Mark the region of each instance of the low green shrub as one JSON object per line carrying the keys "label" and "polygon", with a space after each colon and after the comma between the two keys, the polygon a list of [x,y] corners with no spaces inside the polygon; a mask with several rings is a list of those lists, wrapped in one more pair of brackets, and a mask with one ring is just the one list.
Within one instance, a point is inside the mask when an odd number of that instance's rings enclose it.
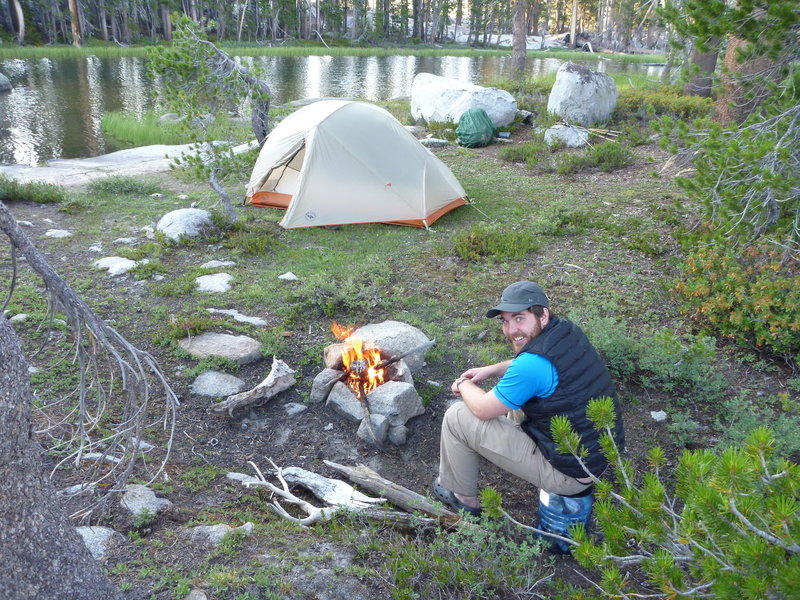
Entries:
{"label": "low green shrub", "polygon": [[157,183],[150,180],[130,176],[114,175],[107,177],[93,180],[88,184],[87,188],[90,193],[96,193],[110,195],[125,195],[148,196],[161,191]]}
{"label": "low green shrub", "polygon": [[352,318],[352,323],[382,306],[388,277],[377,268],[363,273],[344,273],[332,278],[327,272],[318,272],[293,283],[287,296],[287,302],[276,311],[290,323],[315,321],[321,317],[343,319]]}
{"label": "low green shrub", "polygon": [[634,119],[647,120],[656,116],[669,115],[677,118],[690,119],[705,117],[710,114],[713,104],[711,99],[693,95],[683,95],[677,86],[663,86],[655,88],[646,88],[640,89],[628,88],[620,89],[613,117],[615,121]]}
{"label": "low green shrub", "polygon": [[604,359],[611,373],[616,377],[634,380],[645,388],[667,392],[677,400],[691,400],[702,403],[718,402],[728,387],[728,381],[720,369],[717,350],[712,338],[687,334],[679,335],[669,329],[661,329],[654,332],[631,332],[625,323],[613,317],[601,315],[594,309],[590,307],[570,311],[569,318],[583,328],[592,343]]}
{"label": "low green shrub", "polygon": [[769,423],[770,429],[774,431],[776,453],[800,462],[800,413],[795,405],[793,411],[788,400],[788,393],[765,398],[760,398],[756,401],[745,394],[741,394],[725,401],[717,417],[717,427],[721,433],[717,446],[721,448],[742,448],[751,432],[765,423]]}
{"label": "low green shrub", "polygon": [[479,524],[469,520],[460,521],[454,530],[436,532],[436,536],[410,538],[393,543],[384,562],[388,571],[387,576],[393,582],[392,599],[397,600],[410,600],[420,598],[460,599],[465,598],[503,598],[516,597],[516,591],[528,590],[543,575],[540,557],[542,545],[530,535],[521,535],[501,519],[483,518]]}
{"label": "low green shrub", "polygon": [[54,203],[60,203],[66,201],[68,197],[64,188],[54,184],[35,182],[22,183],[13,179],[0,174],[0,201],[29,201],[41,204]]}
{"label": "low green shrub", "polygon": [[563,175],[570,174],[594,168],[607,172],[618,170],[632,164],[635,157],[634,153],[627,147],[617,142],[604,142],[590,148],[582,154],[567,154],[559,158],[556,173]]}
{"label": "low green shrub", "polygon": [[781,357],[791,363],[797,363],[800,358],[800,267],[791,261],[784,261],[782,253],[774,246],[762,243],[740,252],[727,246],[713,245],[696,248],[690,252],[682,266],[683,280],[676,284],[675,289],[684,301],[683,310],[697,325],[714,334],[729,338],[741,344],[755,347]]}
{"label": "low green shrub", "polygon": [[669,329],[661,329],[651,336],[641,339],[640,343],[639,368],[642,385],[667,392],[679,400],[690,400],[701,403],[719,401],[729,384],[718,363],[716,346],[712,337],[687,335],[679,335]]}
{"label": "low green shrub", "polygon": [[488,258],[497,260],[518,259],[538,250],[539,244],[534,235],[527,229],[523,231],[504,225],[482,222],[474,224],[469,230],[460,232],[454,236],[454,253],[465,261],[475,262]]}
{"label": "low green shrub", "polygon": [[529,141],[502,147],[498,152],[498,158],[511,162],[523,162],[530,169],[540,172],[552,172],[553,168],[553,149],[545,142],[543,133],[534,133]]}

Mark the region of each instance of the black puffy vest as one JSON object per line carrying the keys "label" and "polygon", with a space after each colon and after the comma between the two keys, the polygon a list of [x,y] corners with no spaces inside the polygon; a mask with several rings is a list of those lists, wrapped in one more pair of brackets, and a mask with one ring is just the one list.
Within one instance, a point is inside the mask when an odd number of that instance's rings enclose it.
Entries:
{"label": "black puffy vest", "polygon": [[534,440],[546,459],[561,473],[576,478],[586,477],[586,473],[572,454],[560,454],[552,437],[550,424],[552,416],[561,415],[567,416],[588,452],[584,462],[593,475],[599,476],[606,468],[607,462],[600,449],[599,434],[585,415],[589,400],[606,396],[613,398],[617,417],[614,438],[620,450],[624,447],[624,434],[621,412],[614,385],[605,364],[582,330],[572,322],[551,315],[549,323],[541,333],[524,347],[522,351],[542,356],[551,361],[557,372],[559,381],[554,393],[546,398],[533,397],[521,407],[526,417],[520,426]]}

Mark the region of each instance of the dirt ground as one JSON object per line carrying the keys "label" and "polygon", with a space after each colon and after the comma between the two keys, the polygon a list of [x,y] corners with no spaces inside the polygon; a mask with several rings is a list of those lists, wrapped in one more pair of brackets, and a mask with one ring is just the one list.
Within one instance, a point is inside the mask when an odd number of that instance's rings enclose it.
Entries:
{"label": "dirt ground", "polygon": [[[366,464],[382,476],[419,493],[429,493],[438,469],[439,429],[443,413],[454,399],[449,391],[449,374],[436,365],[428,365],[415,375],[416,382],[431,382],[442,387],[428,403],[425,413],[410,422],[407,444],[397,447],[391,445],[378,449],[356,438],[356,427],[323,405],[308,405],[303,414],[287,417],[286,403],[303,403],[313,373],[303,373],[304,381],[264,405],[234,419],[207,413],[211,400],[189,394],[190,379],[174,376],[182,362],[148,340],[130,340],[157,356],[181,400],[171,457],[167,472],[175,477],[189,469],[209,464],[222,472],[233,471],[252,473],[247,462],[252,461],[266,472],[270,460],[281,467],[296,466],[328,476],[338,476],[321,461],[327,460],[346,465]],[[166,496],[175,505],[151,525],[146,535],[170,542],[167,532],[217,508],[221,518],[241,491],[219,474],[212,484],[195,491],[178,485]],[[620,389],[622,396],[640,399],[635,403],[628,402],[623,405],[628,457],[641,462],[649,448],[660,443],[672,457],[679,453],[664,423],[655,423],[650,412],[664,409],[664,398],[635,389]],[[35,223],[27,232],[56,267],[86,261],[85,255],[71,257],[62,245],[51,244],[40,235],[51,226],[44,219],[50,219],[64,228],[80,221],[80,215],[65,215],[58,207],[17,202],[9,206],[17,219]],[[481,484],[493,486],[502,494],[504,507],[518,521],[534,526],[536,518],[537,489],[487,464]],[[113,550],[106,562],[112,577],[119,584],[129,583],[126,598],[172,598],[171,592],[161,591],[151,577],[116,566],[141,555],[141,548],[130,539]],[[554,578],[589,589],[576,562],[569,557],[549,556],[543,559]],[[173,551],[159,550],[164,559],[187,565],[199,563],[200,557],[192,547],[174,543]],[[268,359],[244,367],[236,376],[255,386],[269,371]],[[104,521],[126,534],[133,529],[131,519],[115,506]],[[139,293],[135,280],[129,278],[108,291],[120,297]],[[370,581],[367,597],[390,598],[388,581]],[[292,344],[299,346],[318,342],[322,333],[294,331]],[[639,179],[652,167],[643,161],[639,167],[608,176]],[[760,376],[766,390],[778,386],[782,372]],[[744,366],[731,377],[743,381],[753,376]],[[490,154],[498,151],[495,145],[484,151]],[[248,428],[242,428],[243,416],[250,422]],[[660,156],[659,150],[653,146],[648,152]]]}

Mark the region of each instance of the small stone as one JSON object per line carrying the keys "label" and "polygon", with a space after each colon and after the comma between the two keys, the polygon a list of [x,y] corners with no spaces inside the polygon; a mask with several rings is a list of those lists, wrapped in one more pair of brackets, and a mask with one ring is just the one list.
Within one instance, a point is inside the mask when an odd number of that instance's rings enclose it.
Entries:
{"label": "small stone", "polygon": [[652,419],[657,422],[662,422],[666,420],[667,418],[667,413],[664,411],[651,411],[650,414]]}
{"label": "small stone", "polygon": [[28,314],[24,313],[19,313],[8,319],[11,322],[25,322],[28,318]]}
{"label": "small stone", "polygon": [[150,194],[150,197],[156,198],[160,198],[164,197],[164,194],[160,193],[152,193],[154,194]]}
{"label": "small stone", "polygon": [[195,280],[199,292],[224,293],[230,290],[232,278],[234,277],[229,274],[225,273],[217,273],[219,274],[199,276]]}
{"label": "small stone", "polygon": [[229,266],[232,266],[236,264],[234,261],[224,260],[212,260],[207,262],[199,267],[205,269],[210,269]]}
{"label": "small stone", "polygon": [[278,276],[278,279],[290,281],[296,281],[299,279],[295,274],[291,272],[288,272]]}
{"label": "small stone", "polygon": [[241,392],[246,388],[245,382],[241,379],[233,375],[214,371],[206,371],[197,377],[190,387],[191,394],[216,398],[229,396]]}
{"label": "small stone", "polygon": [[26,227],[33,227],[33,223],[29,221],[17,221],[17,223],[19,226]]}
{"label": "small stone", "polygon": [[284,405],[284,409],[288,416],[294,416],[302,413],[308,410],[308,406],[300,403],[288,403]]}
{"label": "small stone", "polygon": [[102,244],[99,242],[96,243],[89,246],[88,251],[95,253],[102,253],[103,251]]}
{"label": "small stone", "polygon": [[98,560],[104,557],[113,538],[124,540],[123,536],[112,529],[106,527],[94,526],[82,526],[76,528],[77,532],[81,535],[85,544],[94,558]]}
{"label": "small stone", "polygon": [[64,230],[54,229],[50,229],[45,232],[45,237],[60,239],[72,236],[71,232]]}

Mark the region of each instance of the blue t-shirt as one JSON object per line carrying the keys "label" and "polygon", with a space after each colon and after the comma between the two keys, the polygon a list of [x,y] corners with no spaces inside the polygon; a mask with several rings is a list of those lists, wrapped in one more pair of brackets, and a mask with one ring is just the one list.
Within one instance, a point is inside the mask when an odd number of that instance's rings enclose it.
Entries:
{"label": "blue t-shirt", "polygon": [[514,359],[504,375],[493,389],[494,394],[500,401],[511,409],[519,409],[529,400],[534,397],[545,398],[553,394],[558,383],[558,375],[554,366],[548,359],[542,356],[526,352],[522,352]]}

